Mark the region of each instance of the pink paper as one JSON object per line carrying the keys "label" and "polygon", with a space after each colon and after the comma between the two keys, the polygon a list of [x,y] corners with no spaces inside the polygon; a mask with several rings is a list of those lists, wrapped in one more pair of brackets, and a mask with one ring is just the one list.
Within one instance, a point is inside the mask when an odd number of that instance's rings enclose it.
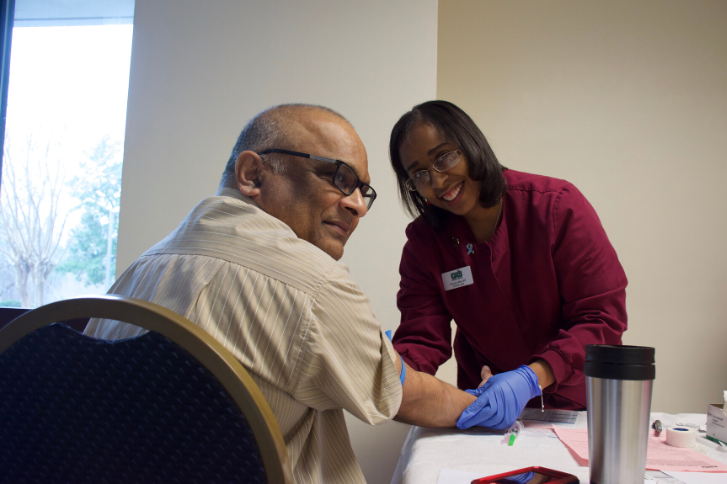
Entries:
{"label": "pink paper", "polygon": [[[711,472],[727,472],[727,465],[712,459],[692,449],[672,447],[666,444],[666,432],[662,432],[657,438],[652,430],[648,442],[646,466],[646,470],[675,471]],[[586,429],[568,429],[554,426],[553,429],[561,441],[572,450],[580,461],[588,463],[588,435]]]}

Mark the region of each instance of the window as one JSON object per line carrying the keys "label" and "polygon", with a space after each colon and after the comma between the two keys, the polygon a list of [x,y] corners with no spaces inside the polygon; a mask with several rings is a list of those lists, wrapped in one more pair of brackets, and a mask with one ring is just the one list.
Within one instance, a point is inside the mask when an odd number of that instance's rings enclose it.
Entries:
{"label": "window", "polygon": [[126,108],[133,27],[134,0],[61,0],[53,2],[42,0],[16,0],[14,7],[0,192],[0,306],[36,307],[49,302],[82,294],[104,293],[114,280]]}

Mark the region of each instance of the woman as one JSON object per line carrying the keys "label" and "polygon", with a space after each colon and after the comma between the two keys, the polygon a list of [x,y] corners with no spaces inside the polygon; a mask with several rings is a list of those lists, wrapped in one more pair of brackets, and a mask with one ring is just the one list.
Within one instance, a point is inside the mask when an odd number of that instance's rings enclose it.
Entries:
{"label": "woman", "polygon": [[540,407],[542,398],[546,408],[583,410],[586,404],[584,368],[585,344],[619,344],[626,326],[625,291],[628,280],[592,206],[572,184],[561,180],[509,170],[500,165],[483,134],[468,115],[451,103],[433,100],[414,107],[392,128],[390,155],[404,205],[416,219],[406,230],[407,238],[400,267],[401,281],[397,302],[402,318],[393,340],[395,348],[412,368],[432,374],[452,355],[450,320],[458,325],[454,343],[459,389],[472,389],[487,380],[474,394],[479,398],[457,423],[463,428],[475,425],[502,428],[513,422],[527,403]]}

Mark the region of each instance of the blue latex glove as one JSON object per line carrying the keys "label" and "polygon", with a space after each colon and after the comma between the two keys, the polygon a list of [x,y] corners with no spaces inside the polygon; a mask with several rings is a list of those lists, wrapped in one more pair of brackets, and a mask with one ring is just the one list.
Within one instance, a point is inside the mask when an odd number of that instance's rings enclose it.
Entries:
{"label": "blue latex glove", "polygon": [[457,428],[466,429],[475,426],[487,427],[497,429],[505,429],[511,426],[516,420],[529,400],[541,395],[536,374],[527,366],[523,365],[512,371],[501,373],[490,377],[483,386],[475,390],[467,390],[467,392],[477,397],[476,401],[463,411],[457,423]]}
{"label": "blue latex glove", "polygon": [[505,483],[522,484],[526,484],[535,477],[535,473],[531,471],[527,473],[521,474],[504,478],[502,482]]}

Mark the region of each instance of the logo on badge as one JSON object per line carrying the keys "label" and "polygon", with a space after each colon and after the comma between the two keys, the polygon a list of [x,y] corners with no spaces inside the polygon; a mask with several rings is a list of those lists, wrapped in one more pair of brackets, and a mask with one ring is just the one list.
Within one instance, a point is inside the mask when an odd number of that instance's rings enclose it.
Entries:
{"label": "logo on badge", "polygon": [[454,280],[458,279],[463,277],[463,274],[461,270],[458,270],[451,273],[451,279]]}

